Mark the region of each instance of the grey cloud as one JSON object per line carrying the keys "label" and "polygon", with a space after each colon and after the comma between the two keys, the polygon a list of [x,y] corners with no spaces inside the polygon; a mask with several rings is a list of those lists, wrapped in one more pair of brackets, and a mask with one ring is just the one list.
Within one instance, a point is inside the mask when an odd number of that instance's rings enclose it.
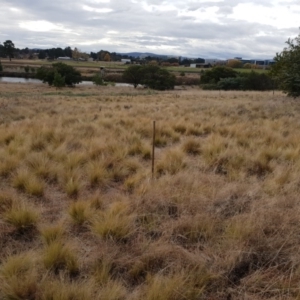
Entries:
{"label": "grey cloud", "polygon": [[223,6],[225,7],[220,7],[218,11],[220,14],[224,14],[227,15],[232,13],[233,11],[233,7],[229,6]]}
{"label": "grey cloud", "polygon": [[[241,1],[235,0],[222,1],[218,2],[191,0],[187,1],[179,0],[169,1],[149,0],[144,2],[151,5],[171,4],[182,11],[187,12],[204,10],[209,7],[218,6],[218,10],[220,23],[201,21],[196,21],[195,17],[178,16],[179,12],[174,9],[162,12],[158,10],[148,11],[144,10],[140,2],[134,4],[130,1],[112,0],[106,3],[84,0],[80,1],[70,0],[61,1],[55,0],[50,1],[24,0],[2,0],[3,7],[0,11],[0,41],[10,38],[14,41],[17,47],[39,47],[43,48],[54,47],[77,46],[85,51],[98,51],[103,48],[110,51],[125,52],[146,50],[150,48],[152,52],[190,56],[218,57],[247,56],[259,57],[260,56],[273,57],[277,51],[281,51],[284,45],[284,41],[290,36],[295,36],[298,32],[298,28],[292,28],[280,31],[272,26],[233,20],[228,17],[234,7],[240,3],[252,3],[272,7],[272,1],[266,0]],[[43,20],[64,26],[69,32],[58,31],[50,32],[32,32],[19,27],[20,22],[32,21]],[[113,11],[107,13],[100,13],[96,11],[83,10],[83,4],[95,9],[108,8]],[[9,11],[8,7],[15,7],[21,10],[21,14]],[[257,35],[262,31],[268,36],[264,37]],[[109,31],[115,31],[119,34],[108,34]],[[155,47],[160,50],[155,51]]]}

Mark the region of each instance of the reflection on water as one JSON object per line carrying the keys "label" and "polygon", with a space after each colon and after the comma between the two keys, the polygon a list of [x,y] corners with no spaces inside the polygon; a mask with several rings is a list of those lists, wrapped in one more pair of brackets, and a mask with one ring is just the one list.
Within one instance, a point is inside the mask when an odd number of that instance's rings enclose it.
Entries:
{"label": "reflection on water", "polygon": [[42,83],[42,81],[37,79],[30,79],[15,77],[0,77],[0,82],[15,83]]}
{"label": "reflection on water", "polygon": [[[13,83],[42,83],[42,81],[37,79],[30,79],[15,77],[0,77],[0,82]],[[125,83],[116,83],[115,86],[120,87],[132,86],[132,85]],[[78,85],[93,85],[93,82],[89,81],[83,81]]]}

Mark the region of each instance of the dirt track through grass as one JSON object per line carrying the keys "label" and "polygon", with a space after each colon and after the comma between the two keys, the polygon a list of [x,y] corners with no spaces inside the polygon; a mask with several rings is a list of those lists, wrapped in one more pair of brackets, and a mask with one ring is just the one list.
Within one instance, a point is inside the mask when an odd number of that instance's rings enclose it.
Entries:
{"label": "dirt track through grass", "polygon": [[[300,103],[279,94],[252,92],[207,92],[195,89],[160,92],[109,87],[79,87],[59,90],[40,85],[0,84],[0,299],[170,299],[299,299],[299,216],[300,140]],[[153,119],[157,123],[155,179],[151,180],[151,140]]]}

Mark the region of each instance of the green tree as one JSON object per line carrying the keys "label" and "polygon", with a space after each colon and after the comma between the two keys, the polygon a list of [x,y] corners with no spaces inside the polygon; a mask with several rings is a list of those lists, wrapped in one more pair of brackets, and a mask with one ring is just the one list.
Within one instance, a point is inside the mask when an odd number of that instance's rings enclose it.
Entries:
{"label": "green tree", "polygon": [[64,56],[70,57],[71,59],[72,55],[72,50],[70,46],[69,46],[65,48],[64,51]]}
{"label": "green tree", "polygon": [[142,84],[152,89],[161,90],[174,89],[176,77],[165,69],[158,67],[160,66],[150,65],[143,66],[137,65],[132,65],[125,70],[123,74],[123,78],[125,82],[133,84],[135,88],[140,84]]}
{"label": "green tree", "polygon": [[55,51],[55,56],[56,58],[61,57],[63,57],[65,54],[63,49],[61,48],[56,48]]}
{"label": "green tree", "polygon": [[249,72],[241,73],[239,76],[243,78],[242,85],[242,89],[245,90],[254,90],[261,91],[272,90],[274,87],[274,83],[271,77],[268,73],[260,73],[253,71]]}
{"label": "green tree", "polygon": [[248,69],[252,69],[253,65],[250,63],[245,63],[243,66],[243,68]]}
{"label": "green tree", "polygon": [[103,79],[102,76],[101,76],[98,74],[96,75],[92,78],[93,85],[94,84],[98,86],[101,86],[106,85],[106,84]]}
{"label": "green tree", "polygon": [[46,57],[46,52],[44,50],[40,50],[39,53],[38,58],[41,59],[45,59]]}
{"label": "green tree", "polygon": [[229,61],[228,59],[227,65],[228,67],[233,68],[241,68],[243,65],[241,61],[237,59],[230,59]]}
{"label": "green tree", "polygon": [[5,54],[9,57],[10,60],[10,62],[13,56],[14,50],[15,52],[15,47],[14,43],[10,40],[7,40],[3,43],[4,49]]}
{"label": "green tree", "polygon": [[236,77],[234,78],[230,77],[228,78],[223,78],[218,82],[217,87],[216,89],[225,90],[242,90],[244,85],[244,81],[245,79],[241,77]]}
{"label": "green tree", "polygon": [[75,47],[73,51],[72,52],[72,58],[77,61],[79,60],[80,56],[80,50],[79,49]]}
{"label": "green tree", "polygon": [[102,61],[106,61],[105,58],[110,60],[110,52],[109,52],[105,50],[101,50],[97,53],[98,59],[98,60]]}
{"label": "green tree", "polygon": [[4,47],[0,42],[0,57],[4,57],[5,56],[5,52]]}
{"label": "green tree", "polygon": [[152,89],[159,90],[163,90],[174,89],[175,84],[176,80],[175,76],[168,71],[168,70],[160,68],[159,66],[151,65],[147,65],[142,67],[141,71],[142,75],[142,78],[141,83],[148,87]]}
{"label": "green tree", "polygon": [[207,71],[202,75],[201,74],[200,84],[215,84],[219,82],[222,78],[233,78],[237,77],[238,73],[231,68],[222,66],[218,66],[213,68],[212,69]]}
{"label": "green tree", "polygon": [[287,44],[288,45],[281,53],[277,53],[275,59],[274,57],[275,63],[271,69],[271,74],[279,83],[279,88],[285,93],[289,96],[296,98],[300,96],[300,34],[294,39],[288,39]]}
{"label": "green tree", "polygon": [[88,54],[83,52],[79,49],[75,47],[73,51],[72,52],[72,58],[77,61],[79,61],[81,59],[87,60],[89,57],[89,55]]}
{"label": "green tree", "polygon": [[57,71],[54,73],[53,86],[57,87],[55,88],[60,88],[65,86],[65,77],[64,77],[59,73]]}
{"label": "green tree", "polygon": [[124,81],[133,85],[135,89],[141,82],[143,78],[142,77],[142,66],[138,65],[131,65],[124,71],[123,76]]}
{"label": "green tree", "polygon": [[109,61],[111,60],[110,55],[109,53],[106,53],[104,57],[104,61],[110,62]]}
{"label": "green tree", "polygon": [[56,73],[60,74],[60,76],[64,77],[65,81],[65,85],[69,86],[73,86],[81,82],[81,73],[78,71],[73,67],[63,63],[54,63],[51,68],[44,66],[40,67],[37,72],[36,77],[41,80],[45,83],[48,83],[50,86],[53,85],[54,79]]}

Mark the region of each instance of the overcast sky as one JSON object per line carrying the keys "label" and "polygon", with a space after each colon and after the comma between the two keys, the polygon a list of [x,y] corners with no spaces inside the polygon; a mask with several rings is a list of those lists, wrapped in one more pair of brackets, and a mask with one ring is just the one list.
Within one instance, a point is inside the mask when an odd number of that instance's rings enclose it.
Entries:
{"label": "overcast sky", "polygon": [[248,58],[273,58],[276,52],[280,52],[285,45],[285,41],[298,35],[300,24],[300,0],[213,0],[209,1],[201,0],[169,0],[165,1],[155,0],[63,0],[0,0],[0,43],[8,39],[12,40],[17,48],[24,48],[77,47],[86,52],[97,52],[102,49],[117,52],[151,52],[159,54],[179,55],[191,57],[218,58],[231,58],[237,56]]}

